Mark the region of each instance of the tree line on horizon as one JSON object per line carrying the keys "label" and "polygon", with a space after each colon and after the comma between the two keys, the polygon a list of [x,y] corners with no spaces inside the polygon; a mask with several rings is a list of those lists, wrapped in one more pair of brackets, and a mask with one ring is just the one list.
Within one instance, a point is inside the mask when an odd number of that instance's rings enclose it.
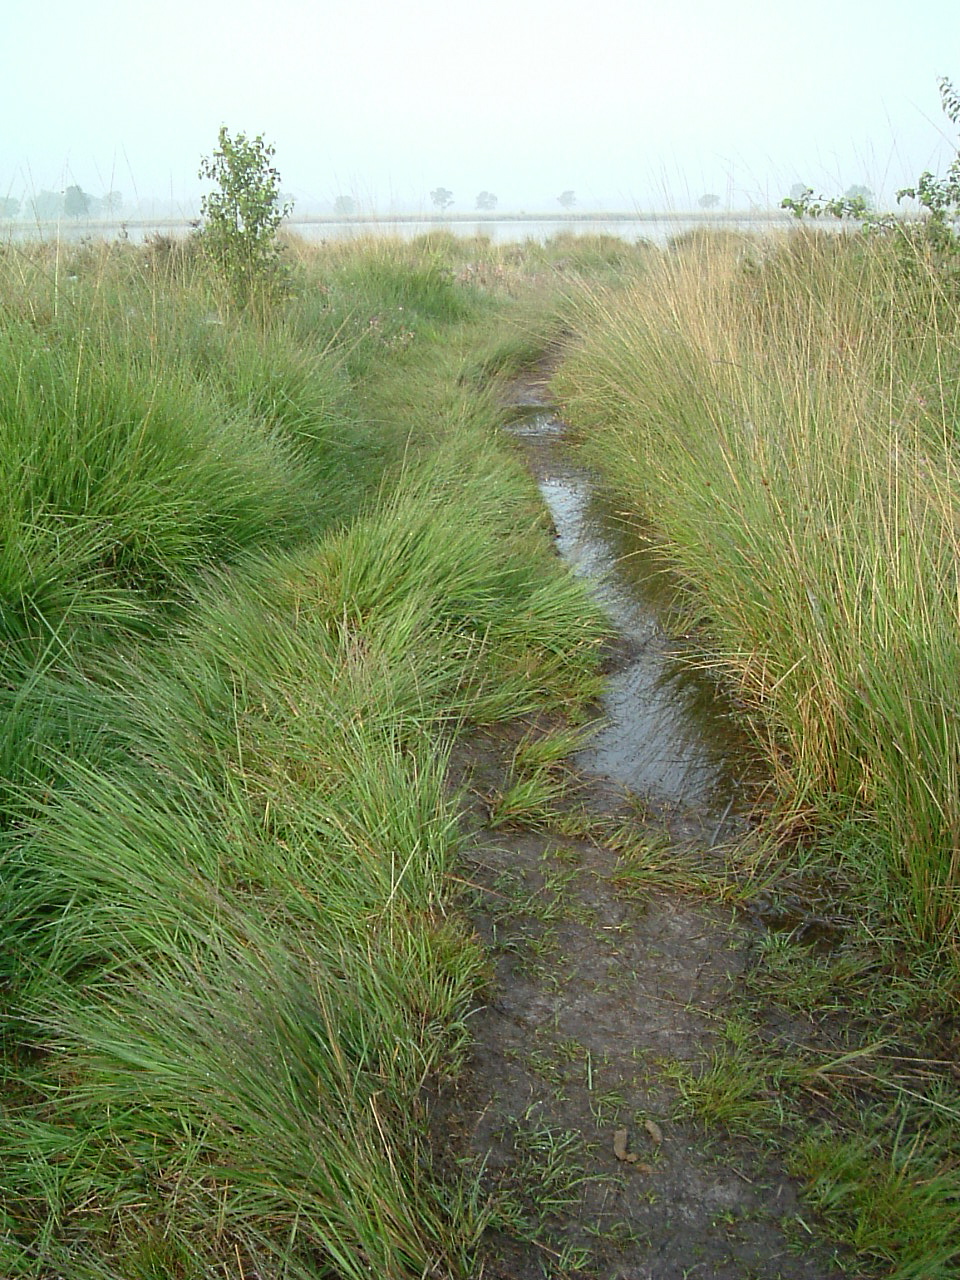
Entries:
{"label": "tree line on horizon", "polygon": [[59,192],[45,189],[21,199],[10,195],[0,197],[0,217],[10,219],[20,216],[45,221],[54,220],[63,216],[76,218],[111,217],[120,211],[124,203],[122,192],[111,190],[98,197],[84,191],[79,185],[73,184]]}
{"label": "tree line on horizon", "polygon": [[[38,193],[20,198],[13,196],[0,196],[0,219],[26,218],[41,221],[54,221],[60,218],[110,218],[119,214],[125,203],[122,193],[114,189],[96,197],[74,184],[59,192],[42,188]],[[359,202],[351,195],[340,194],[331,202],[334,216],[350,218],[361,212]],[[845,193],[846,199],[862,201],[867,210],[876,209],[876,196],[866,184],[852,184]],[[456,203],[454,193],[446,187],[439,186],[428,193],[432,203],[441,214]],[[476,194],[473,207],[479,212],[494,212],[500,203],[497,194],[485,189]],[[721,206],[721,196],[707,191],[697,199],[697,205],[707,213]],[[567,213],[576,208],[577,198],[574,190],[566,189],[555,198]],[[796,183],[790,188],[789,199],[797,200],[812,189],[801,183]],[[284,197],[292,207],[292,197]]]}

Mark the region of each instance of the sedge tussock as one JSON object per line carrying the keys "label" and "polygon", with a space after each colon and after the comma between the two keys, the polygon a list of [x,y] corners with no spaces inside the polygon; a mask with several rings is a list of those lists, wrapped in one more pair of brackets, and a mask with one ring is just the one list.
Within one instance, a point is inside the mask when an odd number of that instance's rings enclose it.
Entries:
{"label": "sedge tussock", "polygon": [[960,480],[956,441],[956,371],[960,364],[960,331],[955,297],[920,251],[908,260],[887,241],[801,233],[772,242],[697,240],[660,255],[623,285],[572,291],[566,307],[577,334],[557,381],[589,454],[610,476],[621,500],[652,526],[690,591],[690,612],[708,656],[748,708],[758,741],[767,752],[785,807],[801,809],[819,796],[825,811],[842,798],[875,823],[877,856],[903,921],[915,935],[955,953],[960,922],[960,737],[956,712],[960,706]]}
{"label": "sedge tussock", "polygon": [[72,260],[69,282],[46,251],[0,262],[0,289],[15,301],[0,323],[1,470],[7,478],[0,571],[5,776],[0,794],[0,922],[11,944],[0,963],[7,1079],[3,1101],[0,1272],[12,1276],[210,1276],[231,1268],[266,1276],[467,1274],[487,1213],[474,1186],[439,1168],[427,1140],[423,1091],[458,1072],[467,1042],[467,1019],[485,971],[478,942],[457,916],[449,881],[461,842],[459,798],[446,777],[451,746],[470,726],[575,703],[595,687],[603,625],[584,592],[553,560],[529,483],[495,442],[496,398],[459,380],[456,331],[488,304],[451,274],[435,246],[303,261],[302,294],[272,316],[225,315],[189,251],[158,245]]}

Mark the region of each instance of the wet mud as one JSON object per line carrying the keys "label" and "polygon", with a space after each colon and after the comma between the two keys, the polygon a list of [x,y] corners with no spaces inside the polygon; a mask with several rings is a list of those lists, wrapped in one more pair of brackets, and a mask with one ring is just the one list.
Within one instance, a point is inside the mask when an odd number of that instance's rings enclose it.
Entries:
{"label": "wet mud", "polygon": [[546,408],[544,390],[531,382],[516,391],[523,419],[511,426],[553,515],[559,552],[591,579],[621,633],[603,713],[607,724],[590,746],[565,763],[567,789],[554,823],[495,827],[496,800],[506,786],[512,747],[531,727],[521,724],[472,742],[457,760],[457,781],[469,798],[470,834],[463,862],[473,924],[492,958],[489,985],[471,1024],[474,1041],[468,1070],[451,1093],[435,1101],[436,1138],[460,1161],[478,1166],[497,1205],[478,1275],[494,1280],[589,1276],[604,1280],[679,1280],[683,1277],[827,1280],[840,1274],[829,1247],[817,1243],[795,1185],[761,1150],[705,1131],[682,1113],[676,1066],[707,1063],[736,997],[757,925],[692,889],[669,866],[716,858],[716,846],[747,831],[745,746],[713,689],[680,677],[657,597],[656,568],[624,548],[614,524],[593,499],[591,478],[563,450],[563,426]]}
{"label": "wet mud", "polygon": [[611,779],[654,803],[699,814],[714,842],[727,830],[723,824],[747,810],[741,792],[752,771],[746,739],[712,682],[683,665],[678,641],[667,630],[676,588],[665,562],[604,502],[595,477],[564,448],[564,424],[545,402],[544,388],[532,380],[517,386],[513,412],[523,415],[506,428],[521,447],[553,519],[558,551],[577,573],[588,578],[618,633],[618,654],[603,701],[604,727],[576,761],[586,772]]}

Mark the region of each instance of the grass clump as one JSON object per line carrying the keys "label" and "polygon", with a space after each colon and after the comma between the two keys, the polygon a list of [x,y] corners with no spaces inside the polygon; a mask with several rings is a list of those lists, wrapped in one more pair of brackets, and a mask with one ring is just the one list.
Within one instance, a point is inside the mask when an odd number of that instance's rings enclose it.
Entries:
{"label": "grass clump", "polygon": [[4,422],[0,468],[4,489],[0,605],[4,638],[9,642],[46,638],[64,623],[99,617],[107,625],[130,625],[151,603],[177,594],[204,563],[233,557],[265,542],[295,541],[310,529],[315,507],[308,471],[278,434],[226,410],[189,377],[170,370],[155,374],[134,368],[119,345],[61,325],[45,333],[7,322],[0,337],[0,412]]}
{"label": "grass clump", "polygon": [[[235,1246],[254,1264],[308,1275],[317,1256],[341,1274],[419,1275],[441,1256],[453,1270],[473,1228],[446,1220],[440,1178],[432,1174],[414,1101],[426,1078],[455,1071],[481,957],[476,945],[444,911],[445,879],[458,846],[455,800],[445,792],[445,746],[451,729],[470,715],[506,715],[504,657],[484,656],[490,633],[529,591],[536,569],[473,514],[474,554],[466,563],[464,496],[451,490],[440,500],[436,475],[430,484],[434,527],[397,520],[408,491],[314,551],[233,577],[199,605],[190,634],[155,665],[130,671],[126,687],[146,689],[128,710],[126,761],[106,774],[80,764],[66,768],[62,790],[9,845],[3,863],[3,924],[22,938],[8,981],[7,1035],[33,1045],[7,1122],[20,1156],[10,1155],[9,1274],[14,1274],[15,1242],[46,1237],[45,1265],[85,1248],[115,1247],[112,1227],[146,1178],[151,1190],[139,1210],[145,1228],[162,1233],[170,1226],[205,1263]],[[38,1178],[48,1166],[23,1157],[40,1135],[60,1146],[69,1171],[53,1197]],[[537,643],[532,637],[517,660],[515,696],[527,687]],[[104,1217],[91,1227],[79,1207],[94,1189]],[[572,644],[592,646],[578,617]],[[556,681],[553,655],[546,652],[543,681]],[[556,574],[558,600],[571,588]]]}
{"label": "grass clump", "polygon": [[956,534],[960,497],[956,450],[958,333],[956,306],[932,263],[918,255],[907,273],[900,250],[888,242],[801,234],[763,245],[700,238],[658,257],[625,288],[584,289],[571,297],[569,316],[578,333],[557,383],[584,435],[586,450],[614,479],[619,496],[650,524],[686,585],[687,619],[747,710],[777,783],[787,823],[813,815],[828,825],[853,818],[870,833],[873,886],[880,887],[904,930],[955,963],[960,915],[958,683],[960,641],[954,607],[960,591]]}
{"label": "grass clump", "polygon": [[0,470],[6,495],[0,514],[0,629],[15,654],[36,657],[46,644],[70,651],[76,639],[164,629],[163,610],[180,603],[199,571],[265,547],[294,545],[351,514],[376,483],[390,453],[389,432],[366,430],[348,404],[349,384],[330,342],[297,347],[281,316],[268,330],[244,315],[220,316],[198,265],[188,282],[155,272],[151,248],[102,255],[94,262],[59,263],[44,248],[5,258],[0,273],[0,294],[11,300],[0,321]]}
{"label": "grass clump", "polygon": [[960,1252],[955,1228],[960,1214],[960,1184],[953,1152],[921,1132],[897,1133],[892,1158],[885,1156],[883,1136],[848,1137],[825,1128],[800,1140],[791,1162],[791,1171],[808,1182],[812,1201],[828,1223],[846,1233],[857,1253],[894,1280],[912,1280],[924,1276],[955,1276],[960,1268]]}
{"label": "grass clump", "polygon": [[[10,638],[0,699],[8,734],[0,838],[0,926],[5,937],[0,1015],[5,1075],[0,1147],[0,1271],[9,1276],[207,1277],[232,1269],[267,1276],[467,1274],[490,1211],[466,1178],[443,1176],[426,1139],[425,1088],[458,1070],[483,959],[452,907],[449,875],[460,844],[459,803],[445,776],[453,740],[470,726],[576,703],[594,685],[601,628],[595,608],[551,556],[528,480],[494,442],[495,400],[458,379],[460,337],[490,306],[467,290],[446,306],[447,277],[413,279],[416,341],[393,346],[367,336],[358,361],[345,305],[314,332],[291,298],[269,324],[209,313],[202,279],[159,282],[124,256],[65,303],[41,256],[21,268],[28,285],[17,321],[8,320],[9,460],[30,444],[27,496],[9,495],[11,540],[32,572],[43,562],[27,538],[50,548],[49,596],[11,580]],[[368,274],[382,305],[398,296],[379,267]],[[340,270],[326,260],[303,267],[314,283]],[[40,423],[40,386],[53,412]]]}

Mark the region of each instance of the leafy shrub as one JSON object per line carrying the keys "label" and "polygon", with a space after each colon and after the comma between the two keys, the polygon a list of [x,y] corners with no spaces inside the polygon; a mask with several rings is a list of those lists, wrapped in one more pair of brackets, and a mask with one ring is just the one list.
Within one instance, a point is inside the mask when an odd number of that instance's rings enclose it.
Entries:
{"label": "leafy shrub", "polygon": [[292,205],[281,200],[279,191],[280,175],[271,162],[276,150],[259,135],[250,140],[243,132],[232,138],[223,125],[218,134],[218,146],[213,155],[202,160],[198,176],[217,182],[218,189],[204,195],[201,206],[204,218],[203,239],[236,301],[243,306],[258,298],[263,301],[282,290],[283,276],[277,233],[282,220],[292,210]]}

